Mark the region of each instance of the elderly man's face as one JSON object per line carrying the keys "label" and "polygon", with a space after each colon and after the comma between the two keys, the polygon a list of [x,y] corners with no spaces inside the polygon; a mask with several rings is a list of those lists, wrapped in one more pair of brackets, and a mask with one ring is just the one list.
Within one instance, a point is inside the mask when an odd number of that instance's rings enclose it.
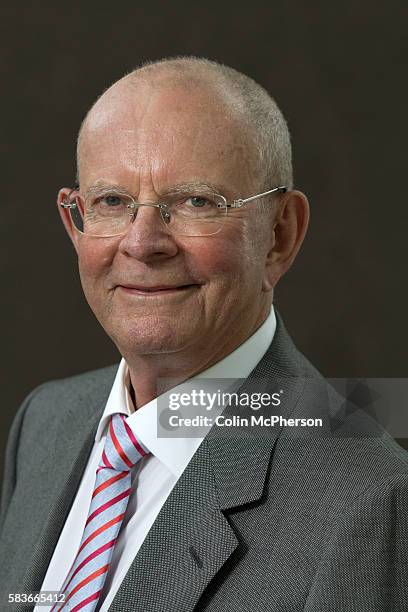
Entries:
{"label": "elderly man's face", "polygon": [[[73,233],[73,239],[78,252],[81,281],[88,301],[97,318],[123,354],[150,354],[201,351],[206,355],[225,354],[252,333],[265,317],[269,309],[271,293],[264,290],[265,263],[273,232],[258,220],[256,203],[230,213],[220,234],[206,237],[173,236],[167,232],[157,208],[141,207],[135,220],[123,236],[111,238],[94,238]],[[158,203],[162,194],[178,184],[205,182],[228,199],[255,194],[259,186],[254,176],[253,158],[244,136],[220,100],[207,95],[205,89],[132,87],[119,85],[104,96],[93,109],[82,138],[80,175],[81,192],[99,183],[126,188],[139,203]]]}

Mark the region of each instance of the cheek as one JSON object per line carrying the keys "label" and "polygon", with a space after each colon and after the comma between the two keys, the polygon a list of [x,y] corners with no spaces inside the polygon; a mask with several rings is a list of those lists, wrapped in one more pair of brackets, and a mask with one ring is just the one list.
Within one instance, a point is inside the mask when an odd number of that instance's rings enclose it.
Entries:
{"label": "cheek", "polygon": [[195,275],[206,280],[214,281],[216,279],[222,277],[227,278],[234,275],[234,270],[237,266],[237,262],[238,252],[234,244],[219,237],[215,236],[204,238],[190,238],[188,245],[185,243],[183,248],[188,267],[194,271]]}
{"label": "cheek", "polygon": [[91,239],[83,238],[78,247],[78,253],[79,271],[84,288],[97,284],[106,274],[112,264],[113,257],[117,249],[116,240],[114,245],[111,239],[109,242],[105,239]]}
{"label": "cheek", "polygon": [[259,254],[255,252],[253,243],[248,241],[243,233],[235,231],[230,235],[226,232],[219,236],[208,237],[203,239],[199,238],[190,238],[190,245],[184,244],[184,251],[188,267],[193,270],[195,278],[200,278],[208,283],[208,287],[216,291],[224,288],[225,292],[240,293],[244,288],[258,286],[257,278],[260,271]]}

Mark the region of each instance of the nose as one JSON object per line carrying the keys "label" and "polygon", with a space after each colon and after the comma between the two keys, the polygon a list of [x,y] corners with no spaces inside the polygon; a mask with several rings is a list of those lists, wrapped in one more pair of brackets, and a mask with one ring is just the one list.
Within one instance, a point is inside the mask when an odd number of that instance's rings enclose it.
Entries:
{"label": "nose", "polygon": [[164,223],[160,216],[159,208],[149,205],[143,205],[138,208],[135,218],[124,235],[119,245],[119,249],[122,253],[144,262],[172,257],[176,255],[178,251],[178,246],[173,236],[168,232]]}

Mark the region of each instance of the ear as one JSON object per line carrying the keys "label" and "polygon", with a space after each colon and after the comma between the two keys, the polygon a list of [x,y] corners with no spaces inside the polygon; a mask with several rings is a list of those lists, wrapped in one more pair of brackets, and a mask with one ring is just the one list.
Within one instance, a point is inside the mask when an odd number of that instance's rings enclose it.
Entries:
{"label": "ear", "polygon": [[300,248],[306,233],[309,221],[310,212],[307,197],[301,192],[296,190],[292,190],[281,196],[273,221],[272,235],[269,252],[267,254],[263,284],[263,291],[271,291],[275,286],[281,277],[291,266]]}
{"label": "ear", "polygon": [[57,203],[57,207],[66,230],[77,252],[78,252],[78,242],[80,237],[79,233],[73,224],[70,213],[68,209],[61,206],[62,203],[67,203],[69,194],[73,190],[69,188],[63,188],[58,192]]}

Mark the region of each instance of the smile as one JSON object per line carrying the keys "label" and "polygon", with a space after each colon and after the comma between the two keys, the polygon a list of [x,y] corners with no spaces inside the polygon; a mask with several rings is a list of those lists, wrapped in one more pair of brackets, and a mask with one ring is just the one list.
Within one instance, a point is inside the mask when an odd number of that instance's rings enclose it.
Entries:
{"label": "smile", "polygon": [[128,285],[119,285],[118,288],[124,292],[129,294],[146,296],[150,297],[184,292],[200,287],[196,284],[187,284],[189,285],[173,286],[158,286],[148,287]]}

